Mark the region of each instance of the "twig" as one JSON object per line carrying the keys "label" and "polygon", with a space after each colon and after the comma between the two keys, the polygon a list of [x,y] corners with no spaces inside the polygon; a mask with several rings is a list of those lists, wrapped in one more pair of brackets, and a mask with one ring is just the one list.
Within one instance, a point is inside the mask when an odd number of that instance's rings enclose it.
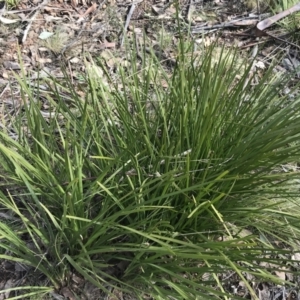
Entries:
{"label": "twig", "polygon": [[264,13],[262,14],[257,14],[259,15],[254,14],[250,14],[249,16],[244,17],[240,17],[237,19],[231,20],[230,22],[226,22],[209,26],[193,26],[192,29],[192,33],[200,33],[204,31],[208,31],[214,29],[219,29],[231,27],[236,27],[254,25],[262,19],[260,18],[267,18],[271,15],[268,13]]}
{"label": "twig", "polygon": [[187,15],[187,21],[189,22],[193,21],[191,20],[192,18],[192,14],[194,6],[193,4],[194,4],[193,0],[189,0],[189,5]]}
{"label": "twig", "polygon": [[133,2],[129,11],[127,15],[125,24],[122,37],[120,45],[122,47],[124,42],[125,36],[126,33],[131,19],[133,13],[136,7],[136,5],[144,1],[142,0],[138,0]]}
{"label": "twig", "polygon": [[25,42],[29,31],[33,22],[36,18],[36,17],[38,14],[41,8],[46,5],[49,1],[50,0],[45,0],[35,9],[36,11],[33,15],[29,21],[27,26],[25,30],[24,29],[24,34],[22,39],[22,43],[24,43]]}
{"label": "twig", "polygon": [[266,34],[270,37],[274,39],[288,44],[299,49],[300,49],[300,47],[297,45],[289,41],[285,40],[280,37],[277,37],[271,34],[266,32]]}
{"label": "twig", "polygon": [[227,23],[223,23],[210,26],[204,26],[199,28],[199,27],[194,28],[191,30],[193,34],[194,33],[202,33],[202,31],[206,31],[214,29],[226,28],[231,27],[237,27],[233,22],[229,22]]}

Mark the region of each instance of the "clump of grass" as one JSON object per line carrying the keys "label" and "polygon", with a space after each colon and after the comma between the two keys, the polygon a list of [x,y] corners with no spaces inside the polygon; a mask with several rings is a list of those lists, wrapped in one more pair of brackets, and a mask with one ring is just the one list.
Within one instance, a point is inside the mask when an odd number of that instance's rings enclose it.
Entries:
{"label": "clump of grass", "polygon": [[[270,69],[257,85],[252,86],[248,67],[241,76],[232,55],[220,53],[220,61],[212,62],[213,45],[199,58],[179,47],[179,57],[170,79],[155,59],[144,59],[140,72],[133,53],[131,69],[118,68],[120,82],[115,84],[102,74],[86,74],[87,89],[84,98],[79,95],[67,74],[64,82],[51,78],[47,98],[53,115],[46,120],[41,113],[30,86],[20,77],[19,82],[30,103],[19,122],[27,120],[27,132],[15,123],[20,138],[15,142],[4,133],[0,133],[1,177],[7,189],[0,191],[0,206],[15,221],[1,220],[0,225],[2,259],[18,262],[47,277],[53,289],[59,289],[71,281],[71,270],[109,295],[115,288],[131,294],[140,299],[149,294],[153,299],[220,299],[228,297],[227,282],[218,275],[234,271],[245,283],[254,300],[256,295],[244,276],[248,272],[258,279],[279,282],[271,272],[285,267],[292,249],[298,252],[299,226],[299,205],[298,192],[293,182],[298,172],[278,169],[280,165],[298,161],[300,157],[298,144],[300,120],[300,99],[290,101],[279,93],[281,86],[288,83],[287,77],[277,80]],[[168,85],[155,84],[158,74],[164,74]],[[290,245],[288,249],[278,245],[278,241]],[[269,269],[262,262],[274,264]],[[235,294],[230,299],[239,299]],[[236,82],[237,73],[241,79]]]}
{"label": "clump of grass", "polygon": [[52,36],[47,39],[44,42],[43,40],[43,45],[54,53],[57,54],[61,52],[63,48],[67,45],[69,38],[69,36],[67,32],[61,29],[57,29]]}

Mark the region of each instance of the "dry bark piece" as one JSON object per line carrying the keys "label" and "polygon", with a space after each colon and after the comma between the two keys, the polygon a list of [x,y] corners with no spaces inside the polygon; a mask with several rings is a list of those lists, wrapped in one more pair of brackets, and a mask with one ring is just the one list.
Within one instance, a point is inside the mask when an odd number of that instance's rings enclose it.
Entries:
{"label": "dry bark piece", "polygon": [[286,10],[281,12],[280,13],[266,19],[265,19],[257,24],[256,28],[261,31],[262,31],[271,26],[276,22],[285,17],[295,12],[300,11],[300,3],[297,4]]}
{"label": "dry bark piece", "polygon": [[3,65],[5,69],[15,70],[19,70],[21,69],[19,64],[15,62],[10,61],[7,61],[3,62]]}

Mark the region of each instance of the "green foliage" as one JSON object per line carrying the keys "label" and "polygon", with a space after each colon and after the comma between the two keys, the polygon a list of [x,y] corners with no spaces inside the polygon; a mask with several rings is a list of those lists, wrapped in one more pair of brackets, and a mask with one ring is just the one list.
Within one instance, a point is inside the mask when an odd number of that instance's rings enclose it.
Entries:
{"label": "green foliage", "polygon": [[17,7],[20,2],[20,0],[5,0],[5,3],[8,8],[13,8]]}
{"label": "green foliage", "polygon": [[[300,103],[298,98],[292,101],[278,92],[290,79],[277,77],[269,70],[257,85],[252,85],[251,63],[247,69],[234,65],[238,60],[232,58],[232,52],[222,52],[217,63],[213,58],[214,46],[197,56],[184,50],[181,43],[177,64],[170,79],[155,58],[144,57],[143,64],[140,68],[133,53],[131,60],[131,69],[118,68],[120,83],[114,84],[104,67],[104,74],[96,71],[97,65],[87,65],[86,92],[84,97],[80,96],[67,75],[63,81],[44,79],[50,90],[47,96],[51,117],[46,119],[41,112],[31,87],[22,78],[18,78],[24,97],[30,102],[16,124],[18,141],[0,132],[1,179],[5,188],[0,191],[0,205],[15,221],[0,221],[1,253],[0,258],[20,262],[46,275],[56,290],[67,281],[72,269],[108,294],[114,286],[141,299],[146,293],[156,299],[192,299],[201,298],[220,299],[228,293],[218,274],[230,271],[236,272],[255,296],[244,276],[248,272],[263,280],[279,281],[271,272],[285,266],[289,253],[273,241],[280,241],[296,250],[299,236],[299,203],[297,188],[293,180],[299,173],[280,169],[281,164],[290,164],[299,160]],[[120,270],[119,277],[112,270],[116,264]],[[273,269],[266,268],[263,262],[273,263]],[[280,261],[276,258],[279,253],[285,258]],[[167,87],[160,84],[163,80],[168,83]],[[27,127],[21,126],[26,118]]]}

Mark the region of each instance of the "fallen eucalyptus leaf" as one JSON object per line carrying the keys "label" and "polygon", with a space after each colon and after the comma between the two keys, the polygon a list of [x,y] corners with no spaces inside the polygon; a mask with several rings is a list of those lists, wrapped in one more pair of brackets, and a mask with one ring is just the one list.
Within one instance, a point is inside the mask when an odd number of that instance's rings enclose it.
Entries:
{"label": "fallen eucalyptus leaf", "polygon": [[53,32],[43,31],[39,36],[40,39],[45,40],[54,35],[54,33]]}
{"label": "fallen eucalyptus leaf", "polygon": [[0,22],[1,22],[5,24],[11,24],[21,21],[18,19],[8,19],[1,16],[0,17]]}

